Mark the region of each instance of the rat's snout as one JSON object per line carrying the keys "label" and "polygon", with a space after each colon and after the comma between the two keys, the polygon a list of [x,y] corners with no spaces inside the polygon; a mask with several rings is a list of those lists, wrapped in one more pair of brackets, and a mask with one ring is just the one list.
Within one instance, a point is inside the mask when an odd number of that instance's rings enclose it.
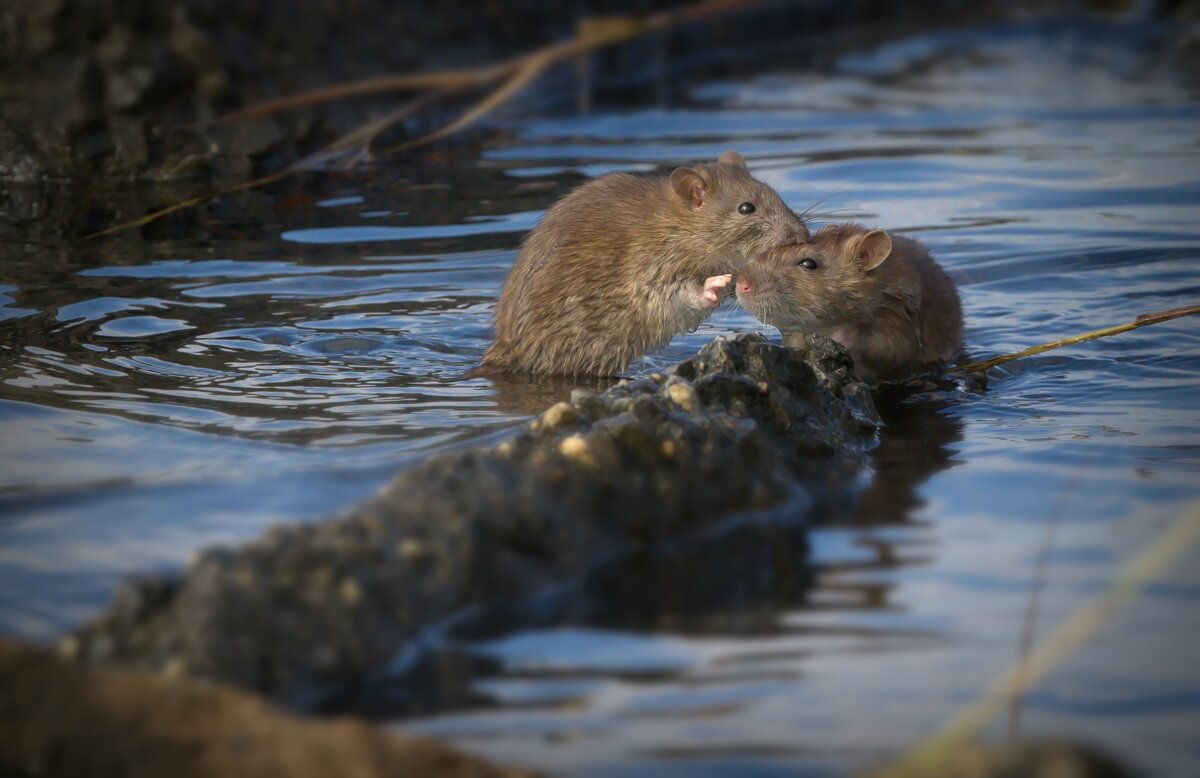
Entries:
{"label": "rat's snout", "polygon": [[762,286],[761,277],[755,271],[754,262],[747,269],[736,276],[734,283],[734,287],[736,298],[741,306],[752,313],[756,311],[763,299],[764,291],[769,295],[769,290]]}

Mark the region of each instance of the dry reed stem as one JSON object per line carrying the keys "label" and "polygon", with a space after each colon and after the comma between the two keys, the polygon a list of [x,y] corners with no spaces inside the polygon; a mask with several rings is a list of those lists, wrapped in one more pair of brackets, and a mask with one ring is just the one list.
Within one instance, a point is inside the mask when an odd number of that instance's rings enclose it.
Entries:
{"label": "dry reed stem", "polygon": [[1123,333],[1142,327],[1200,313],[1200,305],[1181,308],[1139,315],[1133,322],[1097,330],[1031,347],[1021,351],[954,368],[949,372],[956,373],[961,372],[965,373],[985,371],[993,367],[1022,358],[1067,346]]}
{"label": "dry reed stem", "polygon": [[272,100],[193,125],[202,127],[236,122],[350,97],[397,91],[412,91],[435,88],[465,88],[498,80],[528,65],[531,60],[548,55],[555,61],[563,58],[635,38],[650,32],[661,30],[722,13],[762,4],[762,0],[710,0],[684,9],[657,12],[641,19],[631,17],[582,20],[576,38],[530,52],[482,68],[384,76],[329,86]]}
{"label": "dry reed stem", "polygon": [[1024,659],[991,683],[977,701],[960,710],[941,728],[914,748],[900,760],[876,775],[892,778],[903,778],[932,775],[1004,708],[1009,700],[1033,687],[1101,630],[1121,608],[1135,599],[1147,585],[1161,576],[1200,539],[1200,501],[1190,503],[1182,515],[1123,567],[1107,590],[1087,602]]}
{"label": "dry reed stem", "polygon": [[460,89],[487,83],[502,77],[518,67],[520,63],[514,59],[474,70],[443,71],[385,76],[330,86],[311,91],[269,100],[251,107],[222,115],[206,122],[199,122],[186,127],[199,128],[229,124],[270,115],[286,111],[352,97],[390,92],[417,91],[428,89]]}
{"label": "dry reed stem", "polygon": [[89,239],[102,237],[136,227],[148,225],[168,215],[202,203],[215,198],[249,190],[281,180],[297,172],[300,162],[274,173],[219,190],[195,196],[153,212],[137,219],[115,225],[85,236]]}
{"label": "dry reed stem", "polygon": [[[1040,602],[1048,572],[1049,558],[1058,524],[1064,511],[1068,498],[1075,488],[1082,474],[1081,469],[1076,469],[1062,486],[1044,528],[1035,563],[1031,585],[1024,615],[1017,659],[1019,667],[1023,667],[1031,651],[1035,645]],[[1015,743],[1019,738],[1023,695],[1018,693],[1010,699],[1008,727],[1008,742]],[[1023,686],[1025,679],[1022,673],[1016,680]]]}
{"label": "dry reed stem", "polygon": [[530,61],[514,73],[511,78],[458,118],[441,128],[418,138],[392,146],[388,151],[397,152],[428,144],[466,128],[482,118],[505,102],[539,76],[552,61],[549,57],[542,57]]}

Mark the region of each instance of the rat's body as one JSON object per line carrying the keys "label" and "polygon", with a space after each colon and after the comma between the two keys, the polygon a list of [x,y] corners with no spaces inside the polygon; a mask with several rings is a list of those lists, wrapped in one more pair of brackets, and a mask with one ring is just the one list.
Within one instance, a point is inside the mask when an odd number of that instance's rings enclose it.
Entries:
{"label": "rat's body", "polygon": [[768,251],[744,268],[735,283],[739,302],[759,319],[782,330],[785,345],[802,345],[805,333],[817,333],[838,341],[850,352],[860,376],[868,380],[898,379],[953,359],[962,350],[963,314],[955,285],[918,241],[851,224],[822,228],[807,245]]}
{"label": "rat's body", "polygon": [[503,371],[567,375],[614,375],[640,355],[699,325],[716,308],[720,288],[754,255],[774,247],[801,242],[809,237],[803,223],[770,188],[751,177],[740,154],[725,152],[718,162],[675,170],[669,177],[612,173],[585,184],[555,204],[526,239],[505,284],[495,315],[495,338],[483,357],[484,368]]}

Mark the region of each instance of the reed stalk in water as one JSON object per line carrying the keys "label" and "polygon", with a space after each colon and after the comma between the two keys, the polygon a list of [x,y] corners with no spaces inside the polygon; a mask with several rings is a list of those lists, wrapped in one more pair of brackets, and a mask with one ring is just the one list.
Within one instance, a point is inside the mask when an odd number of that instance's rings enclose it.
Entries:
{"label": "reed stalk in water", "polygon": [[1031,347],[1021,351],[953,368],[950,373],[963,373],[982,372],[999,365],[1029,356],[1042,353],[1063,347],[1123,333],[1142,327],[1160,323],[1187,316],[1200,314],[1200,306],[1191,306],[1140,315],[1132,322],[1093,331]]}
{"label": "reed stalk in water", "polygon": [[979,699],[958,712],[949,722],[895,763],[876,775],[894,778],[934,775],[998,713],[1003,710],[1007,701],[1034,686],[1105,627],[1120,609],[1136,599],[1146,587],[1164,574],[1200,539],[1200,500],[1189,505],[1181,516],[1155,538],[1121,569],[1108,589],[1087,602],[1021,661],[990,684]]}

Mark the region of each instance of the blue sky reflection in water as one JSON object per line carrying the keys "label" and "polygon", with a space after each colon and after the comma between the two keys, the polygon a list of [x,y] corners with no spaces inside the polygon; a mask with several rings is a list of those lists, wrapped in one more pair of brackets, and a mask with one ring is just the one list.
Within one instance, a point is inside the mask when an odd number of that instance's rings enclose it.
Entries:
{"label": "blue sky reflection in water", "polygon": [[[937,725],[1013,661],[1033,570],[1049,518],[1058,514],[1041,601],[1040,635],[1109,583],[1114,572],[1200,494],[1200,323],[1182,320],[1015,363],[994,375],[990,391],[898,403],[865,505],[852,520],[811,533],[818,584],[793,602],[769,602],[756,614],[709,613],[685,625],[578,619],[477,638],[445,636],[440,650],[472,658],[480,670],[459,681],[494,704],[399,723],[409,731],[438,735],[490,757],[571,773],[846,770],[895,753]],[[82,256],[69,268],[76,299],[52,302],[41,292],[56,281],[27,262],[0,286],[0,327],[7,327],[0,385],[0,631],[45,639],[96,612],[121,576],[177,567],[202,545],[251,538],[270,522],[317,519],[371,493],[403,459],[504,429],[525,414],[485,381],[462,377],[486,344],[492,304],[520,237],[548,203],[502,212],[503,193],[457,225],[422,218],[421,201],[385,197],[366,185],[357,192],[352,178],[329,183],[318,206],[287,215],[277,242],[171,247],[149,260],[100,263]],[[586,175],[713,157],[732,146],[793,206],[920,236],[962,285],[971,351],[986,356],[1200,300],[1200,107],[1195,80],[1156,63],[1156,30],[1015,25],[919,37],[845,55],[830,74],[770,72],[748,80],[701,84],[682,106],[551,119],[499,118],[479,164],[522,192],[576,170]],[[1105,744],[1159,776],[1199,773],[1200,676],[1193,660],[1200,629],[1200,550],[1194,550],[1103,633],[1047,679],[1025,703],[1023,733],[1070,735]],[[667,365],[723,332],[767,329],[730,308],[636,367]]]}

